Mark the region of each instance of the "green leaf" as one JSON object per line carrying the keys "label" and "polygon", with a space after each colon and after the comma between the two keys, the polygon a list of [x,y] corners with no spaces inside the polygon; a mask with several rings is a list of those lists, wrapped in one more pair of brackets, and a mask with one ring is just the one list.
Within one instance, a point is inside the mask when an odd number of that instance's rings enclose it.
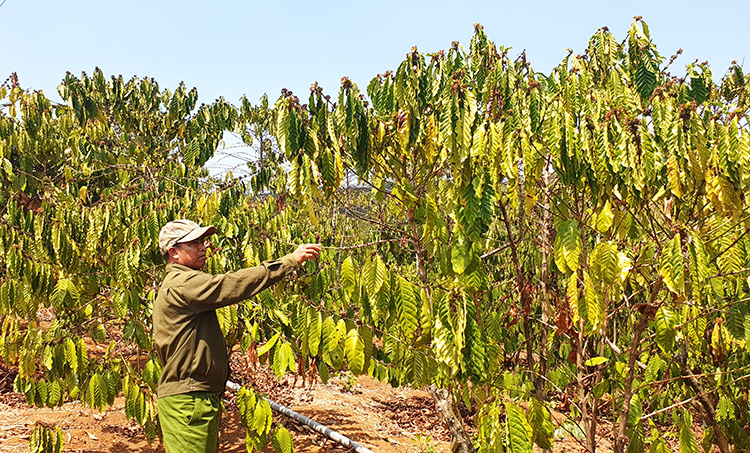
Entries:
{"label": "green leaf", "polygon": [[552,449],[552,444],[554,433],[554,427],[549,410],[545,407],[543,403],[532,397],[527,414],[528,420],[532,430],[534,443],[540,448],[544,450]]}
{"label": "green leaf", "polygon": [[297,373],[297,366],[296,357],[292,348],[290,344],[285,342],[281,347],[283,351],[283,355],[287,360],[287,368],[293,373]]}
{"label": "green leaf", "polygon": [[63,438],[64,438],[62,430],[59,426],[55,426],[55,441],[54,452],[57,453],[61,453],[63,448],[64,443]]}
{"label": "green leaf", "polygon": [[532,453],[532,444],[531,440],[532,430],[522,410],[514,403],[507,401],[505,405],[507,417],[507,423],[509,435],[509,451],[512,453]]}
{"label": "green leaf", "polygon": [[607,361],[609,360],[605,357],[593,357],[586,361],[585,364],[587,366],[595,366],[609,362]]}
{"label": "green leaf", "polygon": [[671,453],[664,440],[660,437],[654,441],[649,448],[649,453]]}
{"label": "green leaf", "polygon": [[635,82],[639,95],[644,99],[649,98],[655,90],[657,81],[656,76],[656,69],[651,61],[643,60],[637,66],[635,74]]}
{"label": "green leaf", "polygon": [[255,416],[253,426],[256,432],[260,434],[266,434],[270,432],[272,421],[272,410],[267,400],[260,398],[256,406],[254,414]]}
{"label": "green leaf", "polygon": [[595,280],[600,280],[606,285],[610,285],[620,279],[621,270],[619,266],[620,262],[620,258],[616,245],[612,243],[603,241],[598,243],[591,254],[590,261],[591,267],[589,271]]}
{"label": "green leaf", "polygon": [[63,394],[62,387],[59,381],[54,380],[49,387],[49,393],[47,403],[49,407],[53,407],[61,405],[63,401]]}
{"label": "green leaf", "polygon": [[606,316],[605,307],[605,302],[602,295],[598,290],[588,272],[584,272],[584,298],[587,312],[587,316],[590,323],[592,331],[596,332],[601,328]]}
{"label": "green leaf", "polygon": [[[36,384],[33,380],[29,379],[26,387],[23,391],[26,403],[30,406],[34,406]],[[21,377],[21,373],[17,376]]]}
{"label": "green leaf", "polygon": [[387,276],[387,269],[384,263],[378,255],[374,255],[366,264],[363,272],[365,280],[365,284],[369,295],[373,297],[380,291]]}
{"label": "green leaf", "polygon": [[365,360],[364,351],[364,345],[356,329],[351,329],[347,334],[345,342],[345,352],[348,361],[349,369],[355,376],[362,374]]}
{"label": "green leaf", "polygon": [[289,357],[287,354],[289,346],[286,342],[280,342],[274,350],[273,355],[273,360],[271,364],[271,368],[275,371],[277,378],[279,378],[288,370],[289,362]]}
{"label": "green leaf", "polygon": [[291,434],[281,425],[277,425],[272,437],[272,445],[275,453],[293,453],[293,440]]}
{"label": "green leaf", "polygon": [[466,250],[466,246],[459,243],[455,243],[451,250],[451,262],[453,271],[457,274],[463,274],[468,266],[471,259],[469,252]]}
{"label": "green leaf", "polygon": [[185,149],[183,157],[185,163],[188,167],[192,167],[196,162],[199,154],[200,148],[199,144],[198,144],[197,140],[192,140]]}
{"label": "green leaf", "polygon": [[679,441],[679,449],[680,453],[700,453],[701,451],[697,441],[692,432],[692,416],[687,412],[683,410],[679,425],[680,426]]}
{"label": "green leaf", "polygon": [[690,77],[690,94],[694,101],[699,104],[703,103],[707,99],[708,91],[701,77]]}
{"label": "green leaf", "polygon": [[404,337],[411,338],[415,332],[419,324],[421,300],[416,288],[404,278],[399,276],[398,279],[399,285],[399,289],[397,297],[397,307],[402,330]]}
{"label": "green leaf", "polygon": [[568,270],[577,271],[579,263],[579,258],[582,248],[580,233],[581,233],[576,220],[573,219],[560,223],[555,240],[554,256],[557,267],[562,271],[567,273]]}
{"label": "green leaf", "polygon": [[320,377],[323,384],[327,384],[329,380],[330,377],[328,365],[323,361],[321,361],[317,363],[318,374]]}
{"label": "green leaf", "polygon": [[322,354],[330,351],[336,348],[338,344],[338,338],[336,335],[336,324],[332,317],[328,316],[323,321],[321,329],[321,340],[320,349]]}
{"label": "green leaf", "polygon": [[323,322],[321,313],[309,306],[307,311],[308,329],[307,331],[309,351],[312,356],[318,356],[319,348],[321,341],[321,331]]}
{"label": "green leaf", "polygon": [[64,307],[72,308],[77,306],[80,296],[79,292],[75,284],[70,279],[59,279],[56,285],[53,293],[50,299],[50,303],[57,309],[61,309]]}
{"label": "green leaf", "polygon": [[97,372],[90,379],[88,385],[88,390],[87,395],[88,403],[92,409],[98,409],[103,412],[104,405],[102,403],[103,399],[102,392],[102,386],[100,376]]}
{"label": "green leaf", "polygon": [[669,289],[676,294],[682,294],[684,291],[684,262],[681,250],[681,241],[680,234],[676,233],[670,241],[662,250],[660,272]]}
{"label": "green leaf", "polygon": [[79,338],[77,346],[77,356],[79,367],[84,368],[88,366],[88,353],[85,342],[83,338]]}
{"label": "green leaf", "polygon": [[125,389],[125,411],[127,419],[136,418],[138,412],[137,408],[138,398],[140,391],[136,384],[132,383],[126,383]]}
{"label": "green leaf", "polygon": [[36,387],[36,397],[35,402],[37,407],[42,407],[47,405],[49,400],[48,401],[49,393],[49,388],[47,383],[43,378],[37,382]]}
{"label": "green leaf", "polygon": [[78,355],[76,350],[75,343],[71,338],[65,338],[65,357],[66,361],[73,371],[76,372],[78,369]]}
{"label": "green leaf", "polygon": [[280,337],[280,333],[276,333],[275,335],[262,346],[257,349],[256,353],[258,357],[260,357],[267,353],[276,343]]}
{"label": "green leaf", "polygon": [[630,441],[627,452],[630,453],[639,453],[644,451],[644,431],[643,422],[641,421],[642,413],[642,405],[640,400],[637,395],[633,395],[630,404],[630,409],[628,413],[627,429],[626,434]]}
{"label": "green leaf", "polygon": [[250,423],[254,421],[254,413],[257,403],[257,399],[255,391],[252,389],[248,389],[243,386],[238,393],[237,398],[237,403],[241,421],[246,428],[250,427]]}
{"label": "green leaf", "polygon": [[341,281],[342,285],[346,291],[351,295],[354,290],[355,286],[358,279],[358,265],[356,261],[353,257],[349,256],[343,262],[341,266]]}
{"label": "green leaf", "polygon": [[[122,389],[122,382],[118,371],[108,371],[103,377],[107,390],[107,404],[111,406],[114,404],[115,399],[119,394]],[[161,370],[160,366],[157,375]]]}
{"label": "green leaf", "polygon": [[697,232],[691,232],[691,240],[688,244],[688,248],[690,252],[691,263],[693,267],[692,272],[692,278],[694,283],[703,283],[709,277],[709,258],[704,244]]}
{"label": "green leaf", "polygon": [[224,336],[227,336],[231,329],[235,328],[237,323],[237,310],[236,306],[226,306],[220,308],[216,310],[216,313],[220,328]]}
{"label": "green leaf", "polygon": [[718,422],[724,423],[735,419],[735,413],[734,406],[730,399],[725,396],[721,396],[718,403],[716,407],[716,418]]}
{"label": "green leaf", "polygon": [[663,306],[661,306],[657,311],[655,315],[656,339],[657,345],[666,353],[672,353],[674,342],[676,335],[676,329],[679,319],[679,315],[671,310]]}

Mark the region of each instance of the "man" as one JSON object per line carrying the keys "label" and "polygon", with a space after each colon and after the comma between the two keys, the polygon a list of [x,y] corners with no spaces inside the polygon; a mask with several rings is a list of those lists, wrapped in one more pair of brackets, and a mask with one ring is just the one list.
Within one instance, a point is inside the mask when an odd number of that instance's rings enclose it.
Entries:
{"label": "man", "polygon": [[163,365],[158,385],[158,407],[166,453],[215,452],[217,445],[221,408],[220,395],[230,374],[226,348],[215,310],[247,299],[279,281],[294,267],[318,257],[321,247],[316,244],[302,244],[292,253],[277,260],[264,262],[259,266],[219,275],[211,275],[202,271],[206,261],[207,239],[217,231],[214,226],[201,227],[191,220],[176,220],[166,224],[159,233],[159,246],[167,261],[165,278],[153,306],[153,326],[155,350]]}

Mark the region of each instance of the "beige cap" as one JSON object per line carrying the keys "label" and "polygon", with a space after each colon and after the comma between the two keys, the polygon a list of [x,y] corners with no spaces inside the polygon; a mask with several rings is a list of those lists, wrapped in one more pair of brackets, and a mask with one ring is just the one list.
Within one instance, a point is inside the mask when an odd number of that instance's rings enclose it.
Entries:
{"label": "beige cap", "polygon": [[212,226],[201,227],[193,221],[182,219],[169,222],[160,230],[159,237],[159,246],[162,254],[166,254],[169,248],[173,247],[178,243],[188,242],[206,236],[211,236],[216,232],[216,228]]}

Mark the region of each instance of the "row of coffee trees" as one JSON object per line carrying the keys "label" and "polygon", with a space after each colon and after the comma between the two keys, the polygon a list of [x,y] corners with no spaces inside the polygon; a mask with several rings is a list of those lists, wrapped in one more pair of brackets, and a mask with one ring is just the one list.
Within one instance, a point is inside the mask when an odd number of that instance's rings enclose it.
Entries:
{"label": "row of coffee trees", "polygon": [[[221,233],[206,270],[218,274],[286,253],[299,241],[320,241],[326,246],[319,262],[308,264],[280,286],[218,314],[229,346],[281,373],[293,372],[325,380],[342,369],[372,375],[391,384],[428,388],[460,451],[549,451],[560,436],[573,436],[591,453],[606,436],[616,451],[747,451],[750,447],[750,312],[746,199],[750,153],[750,89],[740,66],[733,65],[717,86],[707,63],[692,63],[676,77],[650,39],[646,24],[637,19],[621,43],[605,29],[596,32],[583,55],[569,55],[548,75],[535,72],[527,60],[493,44],[478,25],[468,51],[455,42],[447,52],[425,55],[414,48],[395,71],[376,76],[363,91],[345,78],[336,97],[313,85],[307,104],[285,91],[274,105],[216,102],[198,107],[196,90],[162,90],[154,80],[67,75],[60,88],[63,105],[9,83],[2,87],[0,194],[0,351],[7,366],[17,369],[16,386],[30,404],[55,406],[75,398],[99,410],[123,393],[128,415],[137,419],[152,439],[159,432],[153,392],[161,365],[151,352],[150,309],[164,266],[157,247],[158,228],[172,218],[187,217],[216,225]],[[212,180],[204,168],[226,129],[238,132],[249,142],[260,137],[261,151],[249,179]],[[283,427],[272,427],[270,408],[252,389],[242,389],[238,399],[250,451],[271,442],[277,451],[288,451],[292,442]],[[38,449],[55,449],[59,435],[45,430],[32,437]],[[459,404],[474,410],[473,430],[460,418]]]}

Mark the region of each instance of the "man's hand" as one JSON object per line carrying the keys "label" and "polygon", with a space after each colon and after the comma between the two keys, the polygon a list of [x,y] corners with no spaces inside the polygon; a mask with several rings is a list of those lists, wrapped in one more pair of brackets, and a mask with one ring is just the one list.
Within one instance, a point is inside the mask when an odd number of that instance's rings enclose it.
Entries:
{"label": "man's hand", "polygon": [[319,255],[321,248],[321,244],[302,244],[297,247],[297,249],[293,252],[293,256],[296,261],[298,265],[302,265],[306,261],[309,259],[317,259]]}

